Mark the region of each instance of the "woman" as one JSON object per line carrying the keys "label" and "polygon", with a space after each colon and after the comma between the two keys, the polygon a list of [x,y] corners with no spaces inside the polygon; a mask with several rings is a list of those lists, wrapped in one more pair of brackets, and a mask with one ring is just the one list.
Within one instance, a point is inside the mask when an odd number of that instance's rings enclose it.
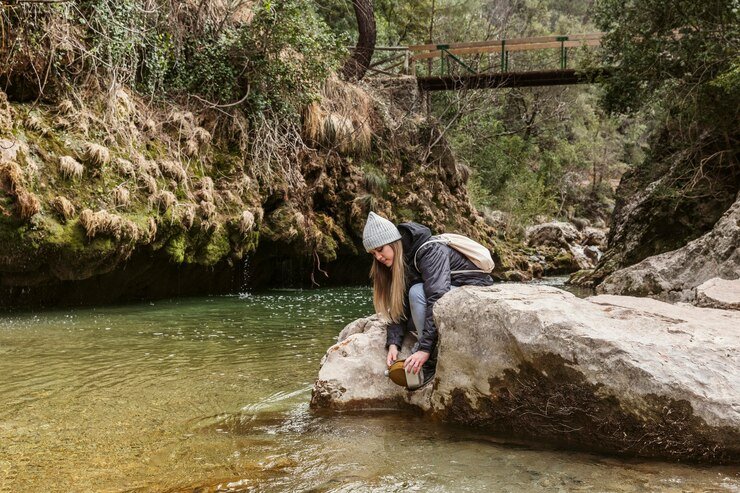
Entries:
{"label": "woman", "polygon": [[382,319],[388,321],[386,349],[388,367],[396,360],[406,332],[415,328],[418,340],[404,364],[404,369],[418,373],[423,366],[426,384],[432,378],[436,364],[437,329],[433,317],[433,307],[437,300],[454,287],[465,285],[487,286],[494,283],[490,275],[480,272],[469,272],[479,270],[467,257],[442,242],[435,242],[430,230],[425,226],[412,222],[403,223],[398,226],[371,211],[363,232],[363,246],[374,258],[370,274],[374,284],[373,299],[376,311]]}

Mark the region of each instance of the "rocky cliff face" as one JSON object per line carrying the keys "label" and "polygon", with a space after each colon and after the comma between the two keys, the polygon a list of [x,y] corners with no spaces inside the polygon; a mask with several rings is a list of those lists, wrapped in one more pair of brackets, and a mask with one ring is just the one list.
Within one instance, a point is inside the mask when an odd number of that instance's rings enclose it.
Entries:
{"label": "rocky cliff face", "polygon": [[292,142],[274,128],[249,131],[249,120],[235,116],[226,118],[216,110],[201,107],[195,112],[182,107],[155,107],[121,86],[110,93],[37,105],[8,102],[2,94],[0,177],[0,304],[66,301],[102,302],[146,296],[234,290],[246,281],[252,286],[366,282],[369,262],[361,248],[361,231],[368,212],[374,210],[397,222],[413,220],[427,224],[435,231],[454,231],[479,239],[493,248],[500,273],[527,262],[502,242],[471,205],[466,189],[467,171],[456,160],[434,122],[418,113],[419,96],[413,78],[359,86],[333,79],[327,80],[321,101],[307,107],[300,127],[287,132]]}
{"label": "rocky cliff face", "polygon": [[[736,462],[740,460],[740,415],[735,407],[740,393],[737,378],[740,317],[737,312],[671,305],[647,298],[599,296],[583,300],[555,288],[523,285],[503,285],[484,288],[463,287],[444,296],[434,308],[440,335],[438,368],[433,383],[415,392],[407,392],[385,378],[385,328],[376,318],[363,319],[349,325],[340,335],[339,342],[328,350],[313,390],[312,406],[340,410],[407,406],[417,408],[443,421],[478,427],[494,434],[555,443],[575,448],[622,454],[715,462]],[[411,340],[404,342],[402,357],[411,349]]]}
{"label": "rocky cliff face", "polygon": [[713,278],[732,280],[740,278],[740,199],[738,199],[713,227],[711,231],[678,249],[648,258],[636,264],[611,274],[597,287],[598,293],[640,296],[648,296],[671,302],[697,302],[697,286]]}
{"label": "rocky cliff face", "polygon": [[725,166],[717,167],[702,174],[698,163],[695,169],[686,170],[686,163],[681,160],[650,163],[624,174],[617,191],[617,198],[608,237],[608,250],[593,273],[580,283],[594,287],[613,272],[635,264],[647,258],[679,248],[709,231],[733,203],[740,187],[740,175],[738,171],[736,157],[730,156]]}

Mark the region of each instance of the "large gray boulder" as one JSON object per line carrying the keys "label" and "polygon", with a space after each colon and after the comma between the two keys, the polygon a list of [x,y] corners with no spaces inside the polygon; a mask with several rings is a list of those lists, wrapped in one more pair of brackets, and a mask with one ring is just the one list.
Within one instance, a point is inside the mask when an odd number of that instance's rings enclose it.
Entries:
{"label": "large gray boulder", "polygon": [[648,258],[634,265],[612,273],[597,288],[597,292],[603,294],[616,294],[640,296],[648,296],[671,302],[696,302],[696,287],[715,277],[732,280],[740,278],[740,198],[732,206],[719,220],[711,231],[678,249]]}
{"label": "large gray boulder", "polygon": [[[736,462],[740,460],[740,374],[737,349],[740,345],[740,312],[672,305],[647,298],[597,296],[584,300],[552,287],[525,285],[499,285],[485,288],[463,287],[447,294],[435,305],[435,317],[440,332],[439,361],[434,382],[416,393],[393,386],[383,374],[385,357],[383,324],[367,318],[347,328],[343,340],[329,349],[315,384],[312,403],[315,408],[342,409],[415,407],[442,421],[478,427],[495,434],[561,444],[580,449],[645,456],[714,462]],[[409,341],[403,346],[408,354]]]}
{"label": "large gray boulder", "polygon": [[551,221],[551,222],[534,225],[526,229],[526,239],[528,244],[534,247],[547,246],[567,248],[573,244],[580,243],[582,239],[582,235],[573,224],[567,222]]}
{"label": "large gray boulder", "polygon": [[[431,386],[419,391],[412,393],[397,385],[384,375],[386,368],[386,325],[376,316],[359,319],[347,325],[340,333],[337,344],[330,347],[322,360],[319,376],[313,388],[311,403],[313,407],[340,410],[384,408],[406,408],[412,405],[428,409],[428,395],[431,391]],[[401,350],[401,357],[408,356],[415,341],[414,336],[408,335],[404,340]]]}
{"label": "large gray boulder", "polygon": [[605,247],[605,231],[595,228],[586,226],[582,233],[572,223],[557,221],[553,221],[530,226],[525,233],[528,245],[536,249],[539,256],[543,256],[545,262],[544,271],[549,274],[557,274],[584,269],[593,269],[602,256],[601,248]]}

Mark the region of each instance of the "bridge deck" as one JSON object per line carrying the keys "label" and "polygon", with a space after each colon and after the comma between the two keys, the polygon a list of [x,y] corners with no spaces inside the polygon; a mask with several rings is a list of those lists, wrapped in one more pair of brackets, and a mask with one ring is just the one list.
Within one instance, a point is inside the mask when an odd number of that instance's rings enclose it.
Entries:
{"label": "bridge deck", "polygon": [[417,77],[419,90],[430,91],[438,91],[472,89],[497,88],[524,87],[559,85],[569,85],[595,82],[597,78],[608,76],[608,71],[604,69],[583,72],[572,69],[563,69],[559,70],[522,72],[511,72],[484,74],[432,77]]}

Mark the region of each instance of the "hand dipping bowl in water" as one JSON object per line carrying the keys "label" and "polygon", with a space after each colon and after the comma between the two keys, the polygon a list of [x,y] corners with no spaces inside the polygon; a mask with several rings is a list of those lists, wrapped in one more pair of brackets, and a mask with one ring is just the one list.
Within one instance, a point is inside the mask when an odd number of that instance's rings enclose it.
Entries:
{"label": "hand dipping bowl in water", "polygon": [[404,370],[404,360],[402,359],[393,363],[385,373],[393,382],[400,386],[406,387],[410,390],[414,390],[420,387],[424,381],[424,377],[422,368],[416,375],[411,371]]}

